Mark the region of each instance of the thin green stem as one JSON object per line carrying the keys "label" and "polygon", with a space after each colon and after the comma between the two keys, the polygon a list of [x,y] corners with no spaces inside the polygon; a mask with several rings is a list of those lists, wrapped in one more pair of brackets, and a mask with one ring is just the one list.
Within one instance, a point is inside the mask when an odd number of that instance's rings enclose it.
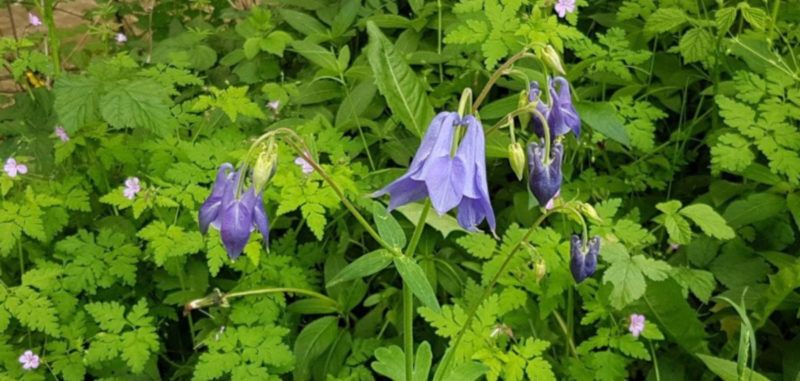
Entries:
{"label": "thin green stem", "polygon": [[[348,210],[364,228],[371,237],[383,247],[391,252],[398,253],[397,249],[390,245],[384,240],[380,236],[355,207],[345,196],[340,187],[336,183],[309,154],[308,151],[296,143],[291,141],[286,141],[303,159],[307,161],[330,187]],[[294,131],[286,129],[275,130],[285,132],[295,138],[301,145],[306,146],[303,141]]]}
{"label": "thin green stem", "polygon": [[517,252],[530,238],[533,233],[541,224],[545,219],[560,209],[558,206],[542,214],[533,224],[523,236],[510,250],[508,255],[496,273],[484,289],[481,296],[471,310],[463,325],[457,334],[444,358],[439,362],[442,369],[441,374],[445,374],[452,362],[458,347],[476,315],[478,309],[485,299],[489,297],[494,287],[511,262]]}
{"label": "thin green stem", "polygon": [[[405,360],[405,374],[408,381],[413,380],[414,356],[413,321],[414,319],[413,294],[410,287],[404,282],[402,291],[404,311],[403,312],[403,329]],[[405,255],[411,258],[414,254],[424,228],[431,205],[430,199],[426,199],[421,213],[416,226],[406,250]]]}
{"label": "thin green stem", "polygon": [[254,295],[278,293],[292,293],[305,295],[319,299],[330,303],[336,306],[336,308],[341,310],[341,306],[338,301],[320,293],[305,289],[286,287],[277,287],[275,288],[265,288],[234,292],[224,294],[222,298],[226,300],[239,297]]}
{"label": "thin green stem", "polygon": [[545,153],[544,164],[547,165],[552,161],[550,153],[551,147],[551,142],[550,129],[547,120],[542,113],[535,109],[535,106],[531,111],[535,117],[539,118],[542,123],[542,127],[544,135],[545,143]]}
{"label": "thin green stem", "polygon": [[573,356],[577,358],[578,356],[577,351],[575,345],[569,332],[569,329],[565,323],[563,319],[557,311],[553,311],[553,315],[564,333],[568,343],[568,347]]}
{"label": "thin green stem", "polygon": [[648,340],[649,346],[651,351],[651,355],[653,360],[654,370],[656,378],[656,381],[661,381],[660,376],[660,372],[657,358],[656,353],[653,346],[652,341]]}
{"label": "thin green stem", "polygon": [[574,328],[574,291],[572,287],[568,287],[567,310],[567,321],[566,330],[565,334],[572,350],[577,356],[576,352],[574,348],[573,336]]}
{"label": "thin green stem", "polygon": [[484,86],[481,92],[473,104],[472,107],[473,112],[476,113],[478,109],[488,94],[490,90],[499,78],[517,61],[527,56],[528,53],[527,48],[525,48],[510,58],[492,74],[488,81]]}
{"label": "thin green stem", "polygon": [[59,52],[60,50],[60,42],[53,15],[53,8],[52,0],[42,0],[42,10],[44,21],[47,26],[47,37],[49,41],[49,47],[50,47],[54,73],[57,77],[60,73],[61,67]]}

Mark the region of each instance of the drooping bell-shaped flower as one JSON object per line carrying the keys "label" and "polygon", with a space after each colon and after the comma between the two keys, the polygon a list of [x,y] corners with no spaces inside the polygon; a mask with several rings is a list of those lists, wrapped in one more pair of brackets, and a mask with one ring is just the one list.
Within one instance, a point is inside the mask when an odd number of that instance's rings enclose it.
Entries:
{"label": "drooping bell-shaped flower", "polygon": [[256,193],[255,188],[251,186],[241,194],[237,195],[241,171],[234,172],[232,164],[226,163],[220,167],[210,196],[200,208],[199,217],[200,229],[203,234],[207,232],[209,225],[219,229],[228,256],[234,260],[238,258],[248,241],[253,230],[257,228],[263,235],[265,246],[268,242],[269,232],[269,222],[264,209],[262,196]]}
{"label": "drooping bell-shaped flower", "polygon": [[596,271],[597,259],[600,247],[600,238],[596,236],[590,239],[587,246],[585,248],[581,237],[577,235],[573,235],[570,244],[570,257],[571,255],[570,266],[571,272],[576,282],[579,283],[589,277]]}
{"label": "drooping bell-shaped flower", "polygon": [[[560,136],[572,131],[577,138],[580,134],[580,127],[581,123],[580,118],[572,102],[568,81],[562,77],[558,76],[549,80],[548,86],[548,90],[550,97],[550,106],[546,105],[541,99],[541,92],[537,81],[531,82],[529,92],[529,100],[532,102],[537,101],[536,108],[545,118],[550,128],[551,137]],[[540,137],[544,137],[544,133],[542,121],[535,114],[531,119],[534,132]]]}
{"label": "drooping bell-shaped flower", "polygon": [[[482,125],[473,115],[462,118],[455,112],[441,112],[433,119],[406,173],[373,195],[377,197],[389,193],[390,198],[389,210],[430,196],[432,206],[439,214],[443,214],[456,207],[459,208],[457,219],[461,226],[469,230],[474,230],[479,223],[486,219],[494,232],[495,220],[488,194],[485,161],[485,144]],[[459,144],[456,134],[459,127],[467,128]]]}
{"label": "drooping bell-shaped flower", "polygon": [[217,174],[215,182],[212,188],[212,192],[202,205],[200,209],[198,219],[202,235],[207,233],[209,225],[213,225],[216,229],[220,229],[220,220],[223,196],[227,188],[233,177],[233,165],[229,163],[225,163],[220,166]]}
{"label": "drooping bell-shaped flower", "polygon": [[544,142],[537,143],[533,142],[528,145],[528,153],[530,174],[529,181],[530,189],[538,201],[540,205],[544,206],[558,194],[562,183],[562,173],[561,169],[563,154],[563,145],[557,141],[552,144],[550,160],[545,160],[546,154],[545,152],[546,148]]}

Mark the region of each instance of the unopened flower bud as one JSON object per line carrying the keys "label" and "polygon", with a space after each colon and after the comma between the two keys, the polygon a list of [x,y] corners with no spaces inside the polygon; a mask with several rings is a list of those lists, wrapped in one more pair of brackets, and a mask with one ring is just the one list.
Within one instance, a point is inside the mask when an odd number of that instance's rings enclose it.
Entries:
{"label": "unopened flower bud", "polygon": [[559,55],[551,45],[547,45],[545,48],[540,50],[540,57],[544,63],[548,66],[555,72],[562,75],[565,75],[565,71],[562,65],[561,59]]}
{"label": "unopened flower bud", "polygon": [[526,160],[524,150],[518,142],[508,144],[508,156],[509,162],[511,167],[518,179],[518,180],[522,180],[523,174],[525,168]]}
{"label": "unopened flower bud", "polygon": [[271,139],[267,144],[266,148],[259,155],[253,168],[252,180],[257,192],[260,192],[275,172],[277,165],[277,161],[278,157],[277,152],[277,144]]}
{"label": "unopened flower bud", "polygon": [[546,263],[542,260],[538,260],[534,265],[534,272],[537,283],[542,281],[541,280],[543,279],[547,272]]}
{"label": "unopened flower bud", "polygon": [[591,220],[598,223],[603,221],[602,219],[593,206],[587,203],[581,203],[579,207],[580,210],[583,215],[587,217]]}

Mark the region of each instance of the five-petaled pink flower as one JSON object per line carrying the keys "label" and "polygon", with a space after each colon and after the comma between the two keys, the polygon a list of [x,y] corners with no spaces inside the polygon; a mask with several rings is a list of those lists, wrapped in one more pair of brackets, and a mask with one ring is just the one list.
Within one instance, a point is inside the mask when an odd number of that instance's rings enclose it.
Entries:
{"label": "five-petaled pink flower", "polygon": [[115,37],[115,40],[119,43],[123,43],[127,42],[128,39],[126,35],[122,33],[117,33]]}
{"label": "five-petaled pink flower", "polygon": [[66,142],[70,140],[70,137],[62,126],[58,126],[56,127],[55,128],[55,133],[59,139],[63,142]]}
{"label": "five-petaled pink flower", "polygon": [[135,196],[141,189],[140,182],[138,177],[131,177],[127,179],[124,184],[125,188],[123,191],[124,197],[128,198],[129,200],[133,200]]}
{"label": "five-petaled pink flower", "polygon": [[558,0],[554,7],[556,12],[560,18],[564,18],[567,13],[571,13],[575,11],[576,7],[576,0]]}
{"label": "five-petaled pink flower", "polygon": [[309,174],[313,172],[314,170],[313,166],[306,160],[302,157],[298,156],[295,160],[294,163],[302,167],[301,168],[301,169],[304,174]]}
{"label": "five-petaled pink flower", "polygon": [[42,26],[42,22],[40,18],[36,15],[30,12],[28,14],[28,20],[30,25],[36,27]]}
{"label": "five-petaled pink flower", "polygon": [[38,355],[34,354],[31,350],[27,350],[19,357],[19,361],[22,365],[23,369],[28,370],[39,368],[38,367],[40,363],[40,359]]}
{"label": "five-petaled pink flower", "polygon": [[4,166],[4,170],[9,177],[15,177],[19,174],[27,174],[28,170],[27,166],[23,164],[18,164],[14,158],[8,158]]}
{"label": "five-petaled pink flower", "polygon": [[645,320],[646,320],[644,315],[636,314],[635,313],[630,315],[630,323],[628,329],[633,336],[638,338],[641,333],[645,328]]}

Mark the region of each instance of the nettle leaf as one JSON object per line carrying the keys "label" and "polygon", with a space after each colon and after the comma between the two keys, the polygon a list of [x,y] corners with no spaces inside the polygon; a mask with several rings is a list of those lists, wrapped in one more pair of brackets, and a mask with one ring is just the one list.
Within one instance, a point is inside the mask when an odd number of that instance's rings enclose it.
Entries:
{"label": "nettle leaf", "polygon": [[169,135],[177,125],[170,112],[171,103],[168,98],[161,95],[165,93],[164,88],[158,83],[149,79],[141,79],[118,84],[100,98],[100,112],[104,120],[116,128],[145,128],[161,135]]}
{"label": "nettle leaf", "polygon": [[162,221],[154,221],[139,231],[137,236],[148,241],[148,249],[153,255],[154,262],[159,266],[163,266],[167,259],[181,257],[190,254],[196,253],[204,248],[203,239],[199,232],[194,231],[190,232],[185,232],[183,228],[175,225],[168,226]]}
{"label": "nettle leaf", "polygon": [[709,61],[714,59],[714,48],[715,50],[714,36],[706,28],[692,28],[683,35],[679,43],[679,48],[684,58],[684,63],[689,63],[703,61]]}
{"label": "nettle leaf", "polygon": [[662,8],[657,10],[648,17],[644,29],[645,31],[651,33],[660,33],[673,30],[685,24],[689,19],[688,15],[683,10],[676,8]]}
{"label": "nettle leaf", "polygon": [[83,127],[97,123],[100,119],[99,105],[102,92],[102,81],[90,76],[66,75],[58,79],[54,86],[55,101],[54,106],[55,110],[59,116],[59,119],[66,131],[71,134]]}
{"label": "nettle leaf", "polygon": [[689,218],[697,225],[709,236],[723,240],[731,239],[735,237],[735,233],[732,228],[728,226],[724,218],[717,213],[710,206],[703,204],[692,204],[680,210],[680,214]]}
{"label": "nettle leaf", "polygon": [[374,23],[367,21],[367,29],[370,39],[367,55],[379,91],[385,98],[389,107],[393,113],[408,130],[418,137],[422,136],[434,115],[434,110],[429,100],[423,84],[394,46]]}

